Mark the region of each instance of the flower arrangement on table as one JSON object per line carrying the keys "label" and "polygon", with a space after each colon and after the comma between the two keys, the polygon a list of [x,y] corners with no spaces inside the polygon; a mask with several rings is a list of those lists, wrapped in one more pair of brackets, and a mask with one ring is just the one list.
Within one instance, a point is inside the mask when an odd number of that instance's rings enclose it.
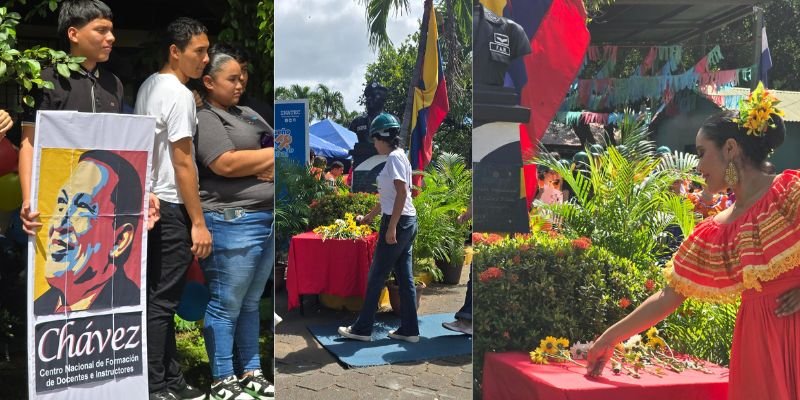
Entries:
{"label": "flower arrangement on table", "polygon": [[[694,370],[710,374],[703,361],[693,357],[675,355],[663,339],[656,328],[652,327],[644,335],[636,335],[630,338],[626,342],[617,344],[610,362],[613,373],[618,375],[624,373],[634,378],[641,378],[642,373],[646,373],[660,377],[666,376],[666,370],[678,373],[688,370]],[[549,336],[540,341],[540,345],[530,353],[531,361],[535,364],[547,364],[552,361],[559,362],[570,362],[583,367],[585,366],[575,360],[585,360],[592,342],[583,344],[579,342],[570,347],[568,339]]]}
{"label": "flower arrangement on table", "polygon": [[313,229],[313,232],[321,236],[323,240],[334,239],[359,239],[370,235],[373,231],[369,225],[361,225],[356,222],[355,217],[352,213],[346,213],[344,219],[337,219],[331,224],[317,227]]}

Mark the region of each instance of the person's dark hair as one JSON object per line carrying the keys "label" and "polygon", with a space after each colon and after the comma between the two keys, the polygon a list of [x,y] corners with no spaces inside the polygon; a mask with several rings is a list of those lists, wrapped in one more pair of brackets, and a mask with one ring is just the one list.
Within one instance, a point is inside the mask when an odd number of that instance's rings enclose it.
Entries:
{"label": "person's dark hair", "polygon": [[220,43],[216,43],[209,48],[209,53],[222,53],[227,54],[235,58],[237,62],[242,63],[250,63],[250,56],[246,49],[240,47],[232,44],[222,42]]}
{"label": "person's dark hair", "polygon": [[[230,61],[236,61],[235,56],[222,52],[209,52],[209,61],[206,65],[203,72],[203,76],[208,75],[213,78],[222,68],[226,64]],[[201,80],[196,87],[202,95],[206,95],[209,93]]]}
{"label": "person's dark hair", "polygon": [[395,149],[399,148],[401,143],[399,135],[399,130],[397,130],[396,134],[388,136],[389,137],[383,137],[379,135],[373,135],[374,140],[379,140],[384,142],[394,149]]}
{"label": "person's dark hair", "polygon": [[734,120],[738,117],[738,111],[732,110],[726,110],[713,115],[704,122],[700,130],[708,138],[721,148],[728,139],[733,139],[738,143],[747,159],[756,167],[760,168],[772,150],[776,149],[783,143],[785,135],[785,126],[782,118],[772,115],[772,121],[776,127],[769,127],[763,136],[748,135],[745,128],[740,128]]}
{"label": "person's dark hair", "polygon": [[344,165],[342,162],[338,161],[334,161],[330,166],[331,171],[333,169],[340,168],[344,169]]}
{"label": "person's dark hair", "polygon": [[202,34],[207,34],[207,29],[203,24],[196,20],[185,17],[180,17],[169,24],[166,29],[162,44],[162,54],[163,62],[168,62],[169,58],[169,48],[174,44],[180,51],[184,51],[193,37]]}
{"label": "person's dark hair", "polygon": [[[117,227],[129,222],[134,228],[134,232],[137,229],[142,208],[143,195],[142,180],[139,174],[128,160],[117,154],[107,150],[91,150],[84,153],[79,157],[79,161],[98,161],[109,167],[118,177],[117,183],[112,192],[110,200],[114,206],[114,223]],[[131,252],[125,252],[113,262],[118,266],[123,266]]]}
{"label": "person's dark hair", "polygon": [[60,44],[64,50],[69,50],[69,41],[67,37],[67,32],[70,27],[81,28],[95,19],[99,18],[113,20],[113,15],[111,9],[103,2],[99,0],[70,0],[62,3],[59,13],[58,19],[57,32]]}
{"label": "person's dark hair", "polygon": [[313,160],[313,166],[319,168],[325,168],[327,161],[325,157],[319,156],[315,156]]}

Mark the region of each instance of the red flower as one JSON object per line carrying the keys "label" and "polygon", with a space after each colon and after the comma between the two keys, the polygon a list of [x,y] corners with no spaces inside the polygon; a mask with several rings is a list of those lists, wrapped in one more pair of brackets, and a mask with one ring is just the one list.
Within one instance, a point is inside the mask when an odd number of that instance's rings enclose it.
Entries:
{"label": "red flower", "polygon": [[506,340],[510,339],[510,335],[508,331],[504,331],[503,336]]}
{"label": "red flower", "polygon": [[575,249],[584,250],[588,249],[591,245],[591,240],[588,238],[584,237],[580,237],[580,238],[572,240],[572,245]]}
{"label": "red flower", "polygon": [[620,299],[619,303],[619,307],[623,309],[624,309],[631,305],[631,301],[625,297],[624,297]]}
{"label": "red flower", "polygon": [[649,291],[651,291],[654,289],[655,285],[654,281],[652,279],[648,279],[645,284],[645,288]]}
{"label": "red flower", "polygon": [[488,269],[480,273],[479,278],[481,282],[487,282],[491,280],[499,278],[503,276],[503,272],[500,268],[496,267],[489,267]]}
{"label": "red flower", "polygon": [[515,255],[512,260],[513,264],[518,265],[521,263],[521,258],[519,255]]}
{"label": "red flower", "polygon": [[315,199],[314,201],[313,199],[310,205],[310,208],[314,208],[318,206],[319,202]]}
{"label": "red flower", "polygon": [[519,246],[519,248],[520,251],[525,251],[529,250],[530,246],[526,243],[523,244]]}
{"label": "red flower", "polygon": [[481,243],[483,240],[483,235],[480,233],[475,232],[473,233],[472,234],[472,241],[474,245]]}
{"label": "red flower", "polygon": [[472,233],[472,240],[474,245],[481,244],[486,244],[491,245],[503,240],[503,236],[496,234],[476,233]]}
{"label": "red flower", "polygon": [[548,231],[548,233],[551,238],[555,238],[559,236],[559,234],[555,231]]}

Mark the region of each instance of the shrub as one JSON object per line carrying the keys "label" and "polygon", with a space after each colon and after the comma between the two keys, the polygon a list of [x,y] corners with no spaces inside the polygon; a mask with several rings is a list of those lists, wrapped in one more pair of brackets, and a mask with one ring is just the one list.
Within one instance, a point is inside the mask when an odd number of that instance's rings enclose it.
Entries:
{"label": "shrub", "polygon": [[504,351],[529,351],[538,345],[538,341],[548,335],[568,337],[572,341],[592,341],[610,325],[626,315],[658,288],[660,280],[660,268],[654,265],[646,268],[638,267],[630,261],[592,244],[587,238],[571,239],[550,231],[504,239],[494,235],[472,235],[476,243],[475,272],[478,277],[474,282],[476,291],[474,317],[474,362],[478,384],[481,377],[484,353]]}
{"label": "shrub", "polygon": [[325,195],[311,202],[311,212],[309,220],[309,228],[313,228],[325,225],[330,225],[337,219],[343,219],[346,213],[351,213],[355,215],[366,215],[378,201],[377,195],[368,193],[349,193],[344,195],[338,194],[331,194]]}
{"label": "shrub", "polygon": [[730,360],[730,353],[733,331],[739,306],[739,302],[731,304],[715,304],[705,303],[693,300],[687,300],[680,308],[666,319],[664,334],[668,344],[676,351],[693,355],[720,365],[727,366]]}

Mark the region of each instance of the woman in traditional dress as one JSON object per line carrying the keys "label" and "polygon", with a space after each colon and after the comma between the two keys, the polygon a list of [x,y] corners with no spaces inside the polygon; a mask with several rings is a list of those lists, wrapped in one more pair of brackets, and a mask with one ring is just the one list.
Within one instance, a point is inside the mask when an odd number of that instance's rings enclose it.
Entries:
{"label": "woman in traditional dress", "polygon": [[684,241],[664,272],[668,286],[646,300],[633,312],[606,330],[595,342],[588,355],[588,375],[598,376],[612,355],[615,344],[650,327],[670,314],[688,297],[714,302],[735,301],[740,295],[742,300],[733,336],[729,381],[729,400],[757,399],[788,400],[800,399],[800,312],[800,249],[800,171],[789,170],[777,175],[767,174],[761,167],[769,153],[784,141],[785,127],[770,95],[762,90],[751,96],[750,107],[739,112],[725,111],[709,118],[697,133],[696,143],[699,160],[698,169],[707,182],[707,189],[716,192],[731,187],[737,200],[731,207],[699,223],[691,235]]}

